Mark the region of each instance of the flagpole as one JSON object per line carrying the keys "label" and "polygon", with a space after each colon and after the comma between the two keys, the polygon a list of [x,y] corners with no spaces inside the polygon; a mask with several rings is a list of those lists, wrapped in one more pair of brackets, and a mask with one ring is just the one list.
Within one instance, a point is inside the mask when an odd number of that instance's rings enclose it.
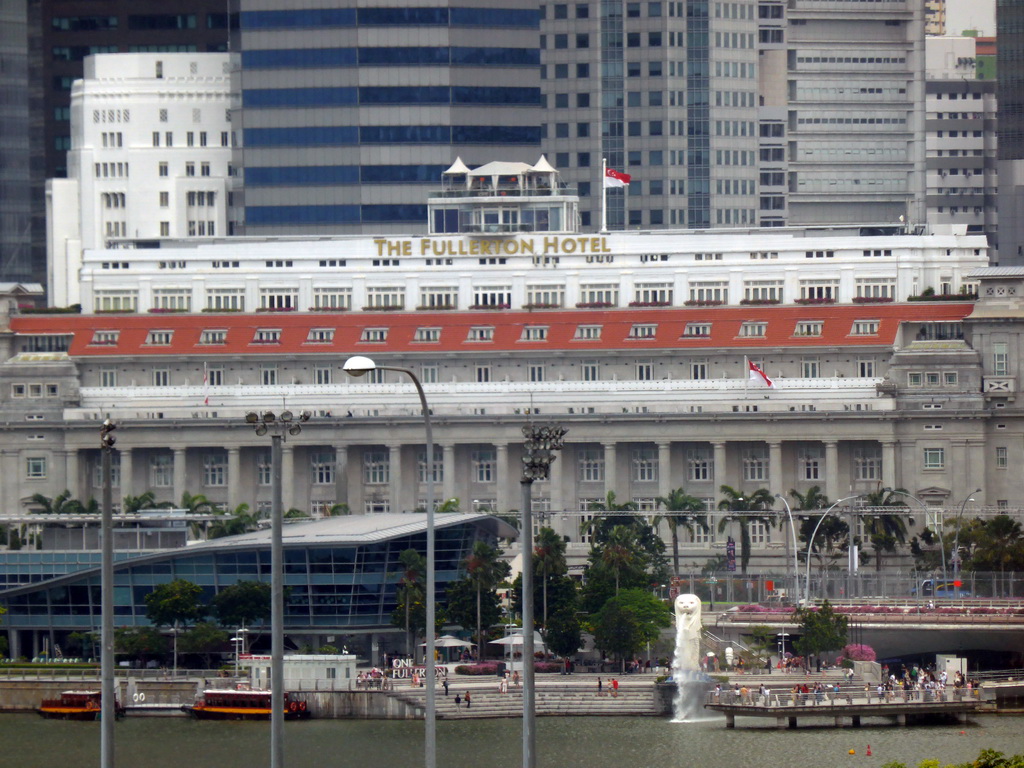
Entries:
{"label": "flagpole", "polygon": [[602,170],[600,183],[602,192],[601,195],[601,233],[607,232],[606,223],[606,196],[607,190],[606,186],[607,168],[607,162],[606,158],[602,158]]}
{"label": "flagpole", "polygon": [[745,354],[744,359],[744,388],[745,398],[748,394],[749,389],[750,373],[750,369],[749,358]]}

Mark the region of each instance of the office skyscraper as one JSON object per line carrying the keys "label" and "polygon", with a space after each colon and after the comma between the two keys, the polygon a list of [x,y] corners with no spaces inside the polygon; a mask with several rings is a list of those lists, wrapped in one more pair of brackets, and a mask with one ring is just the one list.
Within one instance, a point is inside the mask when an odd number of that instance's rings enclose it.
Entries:
{"label": "office skyscraper", "polygon": [[30,257],[30,231],[29,174],[28,67],[27,6],[23,3],[8,2],[0,5],[0,282],[39,279],[33,272]]}
{"label": "office skyscraper", "polygon": [[278,0],[236,0],[239,23],[231,49],[239,56],[235,91],[241,95],[241,106],[233,112],[240,188],[234,195],[234,233],[246,235],[417,231],[426,228],[426,199],[457,155],[472,167],[494,159],[536,162],[541,148],[539,17],[537,0],[447,0],[397,7],[394,3],[345,1],[286,4]]}
{"label": "office skyscraper", "polygon": [[999,107],[998,133],[999,215],[999,264],[1004,265],[1024,265],[1024,5],[1014,0],[997,0],[997,92]]}

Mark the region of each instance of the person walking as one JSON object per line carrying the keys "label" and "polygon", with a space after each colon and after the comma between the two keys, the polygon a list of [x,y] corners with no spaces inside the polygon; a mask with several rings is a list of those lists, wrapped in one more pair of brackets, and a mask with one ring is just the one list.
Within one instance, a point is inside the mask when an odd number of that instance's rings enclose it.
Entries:
{"label": "person walking", "polygon": [[612,692],[613,697],[617,697],[618,687],[619,689],[619,684],[618,679],[613,677],[611,680]]}
{"label": "person walking", "polygon": [[461,699],[460,695],[456,694],[455,699],[454,699],[457,710],[461,708]]}
{"label": "person walking", "polygon": [[468,710],[471,706],[471,695],[469,691],[466,691],[465,696],[465,701],[467,709]]}
{"label": "person walking", "polygon": [[597,695],[602,697],[602,693],[603,685],[601,677],[599,676],[597,680]]}
{"label": "person walking", "polygon": [[442,683],[443,688],[445,697],[448,697],[449,693],[449,683],[447,679],[448,678],[445,678]]}

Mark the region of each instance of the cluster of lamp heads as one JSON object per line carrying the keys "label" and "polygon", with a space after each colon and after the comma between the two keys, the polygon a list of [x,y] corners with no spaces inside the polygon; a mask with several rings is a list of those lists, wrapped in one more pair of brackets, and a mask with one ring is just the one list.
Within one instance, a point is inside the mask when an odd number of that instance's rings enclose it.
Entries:
{"label": "cluster of lamp heads", "polygon": [[115,445],[116,439],[112,432],[117,428],[115,423],[109,417],[102,422],[100,430],[100,436],[101,448],[109,450]]}
{"label": "cluster of lamp heads", "polygon": [[551,463],[555,460],[556,452],[563,447],[563,439],[568,430],[560,425],[526,425],[521,429],[524,436],[523,475],[526,480],[542,480],[548,477]]}
{"label": "cluster of lamp heads", "polygon": [[291,411],[287,409],[277,414],[269,410],[260,412],[252,411],[247,412],[245,416],[246,423],[254,425],[256,434],[261,436],[267,434],[271,426],[278,424],[291,435],[298,435],[302,430],[302,425],[310,419],[312,414],[306,410],[300,411],[297,416]]}

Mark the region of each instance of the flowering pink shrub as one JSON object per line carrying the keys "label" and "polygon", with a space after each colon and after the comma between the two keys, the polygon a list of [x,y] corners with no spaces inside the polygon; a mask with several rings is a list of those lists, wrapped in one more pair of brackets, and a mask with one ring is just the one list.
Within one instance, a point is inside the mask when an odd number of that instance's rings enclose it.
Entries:
{"label": "flowering pink shrub", "polygon": [[876,661],[876,654],[874,650],[871,646],[860,644],[849,644],[844,647],[843,652],[843,658],[855,661]]}
{"label": "flowering pink shrub", "polygon": [[497,673],[497,662],[484,662],[481,663],[457,666],[455,670],[457,674],[464,675],[486,675],[495,676]]}

